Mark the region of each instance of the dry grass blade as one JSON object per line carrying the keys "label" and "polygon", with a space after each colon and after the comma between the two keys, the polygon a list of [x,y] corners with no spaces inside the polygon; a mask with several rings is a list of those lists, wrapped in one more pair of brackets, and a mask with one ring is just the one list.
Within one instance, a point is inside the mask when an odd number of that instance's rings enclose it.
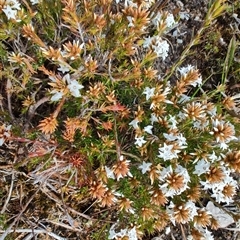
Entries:
{"label": "dry grass blade", "polygon": [[6,209],[11,197],[13,189],[14,180],[15,176],[13,171],[12,173],[11,182],[8,195],[3,206],[1,211],[0,214],[3,214],[6,210]]}

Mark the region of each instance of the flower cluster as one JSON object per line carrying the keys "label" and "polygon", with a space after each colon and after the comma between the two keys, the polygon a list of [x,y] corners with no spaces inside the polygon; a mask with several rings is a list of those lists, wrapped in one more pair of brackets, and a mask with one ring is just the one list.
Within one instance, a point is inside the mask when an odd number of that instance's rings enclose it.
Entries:
{"label": "flower cluster", "polygon": [[6,0],[5,2],[4,0],[4,5],[0,7],[7,17],[8,19],[12,19],[16,20],[18,11],[19,10],[21,9],[20,4],[17,0]]}

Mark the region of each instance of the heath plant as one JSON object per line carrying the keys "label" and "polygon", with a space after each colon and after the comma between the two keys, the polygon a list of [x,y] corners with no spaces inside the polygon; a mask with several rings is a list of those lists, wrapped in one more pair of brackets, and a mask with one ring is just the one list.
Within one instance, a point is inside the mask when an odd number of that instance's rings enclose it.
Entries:
{"label": "heath plant", "polygon": [[[210,90],[203,88],[208,76],[201,76],[198,67],[184,62],[193,52],[193,48],[201,42],[202,35],[211,24],[229,8],[225,0],[212,1],[202,25],[186,47],[178,60],[167,67],[167,72],[160,67],[168,60],[174,43],[167,38],[178,25],[179,15],[166,10],[158,1],[150,0],[64,0],[60,1],[34,0],[29,1],[3,0],[0,3],[1,25],[0,35],[1,79],[1,112],[0,145],[6,149],[13,145],[21,147],[26,153],[16,152],[21,156],[11,160],[11,169],[17,175],[23,175],[27,184],[31,183],[34,194],[30,199],[34,203],[34,196],[42,193],[49,201],[50,208],[45,215],[46,222],[55,226],[64,228],[67,233],[59,230],[54,233],[36,225],[33,226],[19,220],[31,201],[28,201],[14,221],[9,220],[8,227],[0,237],[2,239],[12,232],[17,221],[24,233],[47,234],[55,239],[70,239],[71,234],[76,233],[91,239],[127,239],[131,240],[144,239],[149,235],[171,228],[178,228],[182,230],[183,239],[214,239],[210,231],[216,229],[222,224],[206,206],[209,201],[224,210],[224,205],[236,204],[240,170],[239,131],[239,95],[229,95],[226,89],[226,80],[231,69],[230,63],[239,44],[234,37],[231,41],[223,69],[222,82]],[[9,191],[1,214],[6,216],[7,206],[11,201],[11,193]],[[239,214],[226,210],[236,223],[239,219]]]}

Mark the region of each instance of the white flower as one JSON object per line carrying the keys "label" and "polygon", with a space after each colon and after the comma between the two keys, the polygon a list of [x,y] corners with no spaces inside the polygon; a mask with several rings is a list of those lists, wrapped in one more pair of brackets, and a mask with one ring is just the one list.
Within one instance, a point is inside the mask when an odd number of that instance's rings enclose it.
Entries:
{"label": "white flower", "polygon": [[4,4],[4,6],[2,10],[4,12],[8,19],[16,19],[17,14],[17,10],[18,10],[22,9],[20,7],[20,3],[16,0],[6,0]]}
{"label": "white flower", "polygon": [[148,48],[152,47],[154,51],[157,55],[157,56],[162,58],[164,60],[168,55],[169,47],[170,47],[167,41],[166,40],[162,40],[162,38],[158,36],[154,36],[152,37],[148,36],[150,37],[144,38],[143,46],[144,48]]}
{"label": "white flower", "polygon": [[219,132],[219,129],[227,128],[228,130],[228,134],[222,138],[221,137],[222,134],[217,135],[216,140],[217,142],[223,144],[219,146],[225,150],[228,146],[225,144],[228,143],[230,141],[234,140],[238,140],[238,138],[234,136],[235,134],[235,129],[233,125],[231,123],[223,121],[223,120],[214,119],[212,120],[213,130],[215,131],[208,132],[212,135],[216,134],[213,132]]}
{"label": "white flower", "polygon": [[194,121],[193,126],[195,128],[198,130],[205,130],[207,126],[208,128],[209,124],[209,120],[204,119],[200,121],[198,120]]}
{"label": "white flower", "polygon": [[223,150],[229,149],[228,143],[227,145],[225,142],[221,142],[219,145],[219,147]]}
{"label": "white flower", "polygon": [[148,171],[150,171],[150,166],[151,168],[152,163],[148,163],[144,161],[143,162],[138,168],[142,171],[143,175],[144,174]]}
{"label": "white flower", "polygon": [[50,101],[51,100],[52,101],[58,101],[62,98],[64,94],[61,92],[54,90],[49,93],[55,94],[51,97]]}
{"label": "white flower", "polygon": [[171,141],[175,141],[177,138],[178,137],[172,134],[173,133],[167,134],[168,133],[163,133],[163,136],[167,139],[165,140]]}
{"label": "white flower", "polygon": [[[162,19],[160,18],[162,18],[162,14],[158,11],[156,15],[152,20],[153,25],[156,27],[158,27]],[[155,14],[154,12],[151,16]]]}
{"label": "white flower", "polygon": [[206,160],[202,159],[200,161],[199,160],[195,166],[195,171],[193,173],[198,175],[199,176],[204,173],[207,173],[209,171],[210,167],[210,163],[205,161]]}
{"label": "white flower", "polygon": [[170,119],[169,117],[168,121],[170,124],[170,129],[177,129],[178,120],[177,122],[176,117],[169,114]]}
{"label": "white flower", "polygon": [[146,94],[146,100],[149,100],[152,96],[153,98],[154,94],[155,88],[152,88],[146,87],[143,92],[143,94]]}
{"label": "white flower", "polygon": [[75,80],[71,80],[70,84],[67,86],[71,93],[74,97],[80,97],[81,95],[79,90],[83,89],[84,88],[83,85],[79,84],[77,80],[73,79]]}
{"label": "white flower", "polygon": [[114,228],[115,228],[116,224],[116,223],[112,225],[109,231],[108,239],[115,239],[116,236],[117,238],[117,233]]}
{"label": "white flower", "polygon": [[7,4],[11,6],[11,7],[16,9],[18,10],[22,9],[19,7],[21,6],[19,2],[16,0],[6,0],[5,4]]}
{"label": "white flower", "polygon": [[[167,197],[173,197],[174,195],[178,195],[185,191],[188,187],[188,183],[190,182],[190,178],[188,173],[186,169],[181,166],[180,166],[173,171],[171,164],[170,166],[166,168],[162,168],[159,172],[159,179],[161,182],[159,185],[159,187],[164,195]],[[182,188],[176,189],[170,186],[169,184],[168,177],[172,175],[173,173],[174,172],[176,173],[173,175],[177,174],[182,176],[183,178],[183,186],[180,187]]]}
{"label": "white flower", "polygon": [[188,147],[187,146],[186,138],[181,134],[179,135],[177,135],[177,141],[178,145],[182,148],[181,149]]}
{"label": "white flower", "polygon": [[174,18],[173,14],[169,13],[167,13],[167,17],[164,19],[163,20],[163,16],[159,11],[156,16],[152,19],[152,22],[155,27],[157,27],[164,22],[166,25],[166,26],[168,29],[173,27],[176,23],[174,19]]}
{"label": "white flower", "polygon": [[174,19],[173,14],[168,14],[166,19],[165,22],[168,28],[169,28],[173,27],[176,23]]}
{"label": "white flower", "polygon": [[[188,182],[190,182],[190,177],[186,168],[185,168],[180,165],[179,164],[175,170],[175,172],[183,176],[184,178],[183,182],[184,182],[185,185],[187,185]],[[187,186],[184,187],[181,189],[185,188],[184,191],[187,187]]]}
{"label": "white flower", "polygon": [[129,240],[138,240],[137,236],[136,227],[131,228],[133,229],[128,230],[128,234],[127,235]]}
{"label": "white flower", "polygon": [[151,46],[152,42],[152,37],[148,36],[149,37],[145,38],[144,37],[143,48],[149,48]]}
{"label": "white flower", "polygon": [[209,156],[208,158],[212,161],[210,162],[214,162],[221,159],[221,158],[216,156],[215,152],[213,151],[214,152],[210,155]]}
{"label": "white flower", "polygon": [[164,61],[168,55],[169,47],[170,47],[167,41],[166,40],[162,40],[161,38],[156,39],[159,40],[155,43],[157,44],[152,46],[154,50],[154,51],[157,55],[157,56],[162,58]]}
{"label": "white flower", "polygon": [[8,19],[16,19],[17,11],[18,10],[14,9],[8,5],[5,5],[3,9],[1,10],[4,12]]}
{"label": "white flower", "polygon": [[136,139],[135,143],[137,146],[141,147],[148,141],[144,140],[144,137],[135,137],[135,141]]}
{"label": "white flower", "polygon": [[[178,195],[185,191],[185,190],[189,188],[188,185],[188,184],[190,181],[190,177],[188,173],[187,169],[186,169],[180,165],[173,171],[173,170],[170,164],[170,166],[166,168],[163,168],[159,173],[159,179],[161,182],[162,183],[158,186],[166,197],[173,197],[174,195]],[[168,179],[168,177],[174,172],[177,174],[182,176],[183,178],[183,186],[180,188],[176,190],[176,189],[171,187],[166,179]]]}
{"label": "white flower", "polygon": [[156,113],[152,113],[151,116],[150,121],[151,119],[151,124],[155,123],[153,122],[158,122],[159,120],[155,114]]}
{"label": "white flower", "polygon": [[107,178],[110,178],[115,179],[115,176],[113,170],[112,171],[109,167],[105,166],[105,170],[107,175]]}
{"label": "white flower", "polygon": [[31,4],[34,5],[39,3],[39,0],[30,0]]}
{"label": "white flower", "polygon": [[[190,65],[186,66],[188,67],[184,67],[178,68],[178,70],[183,77],[187,77],[186,76],[189,72],[190,71],[195,69],[194,66]],[[195,81],[190,84],[194,87],[199,86],[202,84],[202,78],[200,75]]]}
{"label": "white flower", "polygon": [[163,158],[164,161],[169,160],[176,158],[178,158],[177,153],[181,152],[179,151],[181,150],[173,150],[173,146],[175,145],[168,145],[165,143],[164,142],[164,146],[160,148],[159,149],[159,153],[158,157],[161,158]]}
{"label": "white flower", "polygon": [[198,215],[197,210],[198,209],[195,204],[196,203],[191,202],[193,201],[188,201],[186,204],[186,208],[190,209],[189,214],[189,219],[192,220],[193,220],[194,216],[197,216]]}
{"label": "white flower", "polygon": [[[165,230],[165,234],[167,235],[171,232],[171,228],[169,227],[168,226]],[[156,240],[158,239],[153,238]]]}
{"label": "white flower", "polygon": [[67,67],[67,66],[63,64],[59,64],[60,68],[59,66],[58,71],[62,72],[63,74],[70,71],[69,67]]}
{"label": "white flower", "polygon": [[188,73],[189,71],[194,70],[194,67],[191,65],[186,66],[188,67],[184,67],[178,68],[178,70],[183,77],[185,77]]}
{"label": "white flower", "polygon": [[127,16],[128,23],[129,21],[128,27],[134,27],[133,21],[133,17],[129,16]]}
{"label": "white flower", "polygon": [[131,125],[134,129],[138,129],[140,127],[138,126],[139,120],[137,118],[133,120],[128,124]]}
{"label": "white flower", "polygon": [[144,132],[148,132],[146,133],[152,134],[152,130],[153,126],[151,125],[146,126],[144,128]]}
{"label": "white flower", "polygon": [[210,240],[214,240],[214,238],[211,233],[211,232],[206,229],[204,229],[202,233],[204,234],[204,238],[202,239]]}

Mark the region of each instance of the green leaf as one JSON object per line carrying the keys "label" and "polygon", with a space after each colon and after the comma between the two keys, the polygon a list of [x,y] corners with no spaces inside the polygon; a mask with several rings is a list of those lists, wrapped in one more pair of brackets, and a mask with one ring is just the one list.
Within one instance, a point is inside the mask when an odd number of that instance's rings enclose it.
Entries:
{"label": "green leaf", "polygon": [[227,77],[231,66],[233,61],[235,52],[236,50],[237,44],[235,35],[234,35],[231,40],[229,44],[227,53],[224,64],[223,68],[222,77],[222,84],[226,83]]}

